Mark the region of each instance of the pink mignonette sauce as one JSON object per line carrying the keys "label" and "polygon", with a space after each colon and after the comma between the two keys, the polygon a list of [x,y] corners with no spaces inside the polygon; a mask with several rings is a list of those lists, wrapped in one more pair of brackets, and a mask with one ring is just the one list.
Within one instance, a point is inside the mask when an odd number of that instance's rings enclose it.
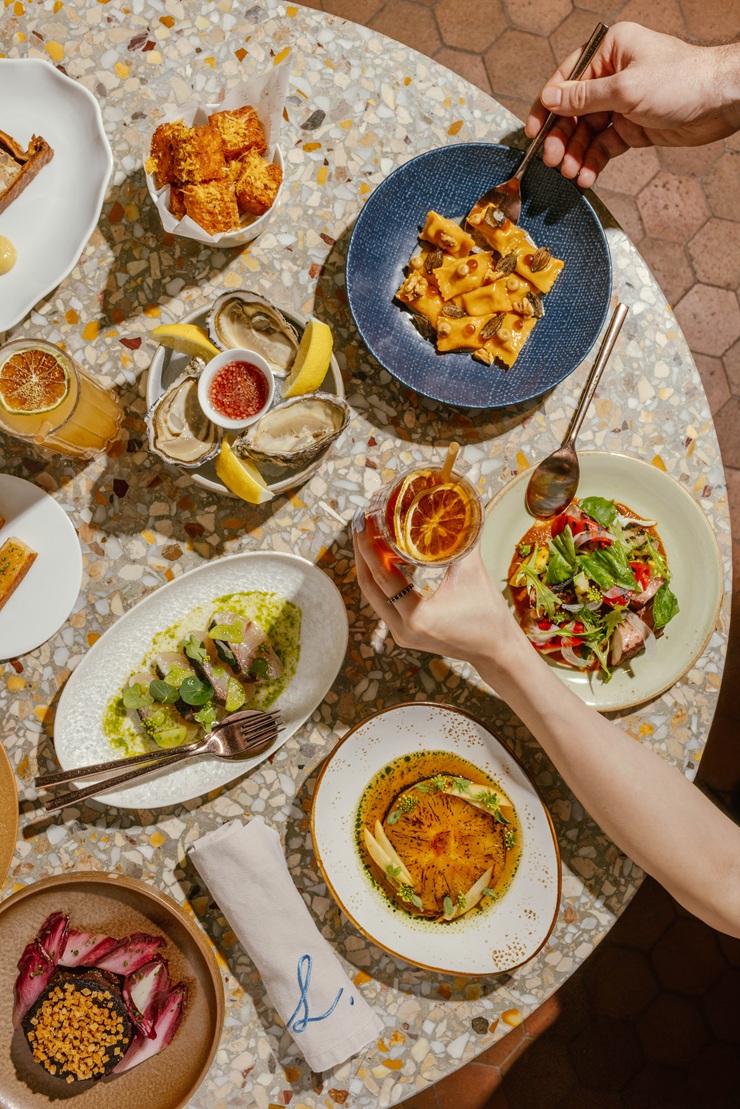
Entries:
{"label": "pink mignonette sauce", "polygon": [[208,389],[208,398],[215,411],[226,419],[237,421],[250,419],[264,409],[269,393],[269,384],[262,370],[254,364],[244,361],[231,361],[220,367],[215,373]]}

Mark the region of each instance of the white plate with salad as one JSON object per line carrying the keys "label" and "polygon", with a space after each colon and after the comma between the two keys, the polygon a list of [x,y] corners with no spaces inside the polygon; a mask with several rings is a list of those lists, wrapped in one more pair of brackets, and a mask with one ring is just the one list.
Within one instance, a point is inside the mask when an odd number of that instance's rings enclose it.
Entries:
{"label": "white plate with salad", "polygon": [[482,554],[489,573],[499,583],[533,647],[554,667],[559,677],[587,702],[601,711],[623,710],[657,697],[680,679],[701,655],[717,623],[723,596],[723,569],[716,540],[700,504],[666,472],[636,459],[605,452],[579,453],[581,472],[577,498],[565,513],[550,521],[536,521],[527,513],[524,494],[532,471],[526,470],[506,485],[489,505],[482,540]]}
{"label": "white plate with salad", "polygon": [[120,808],[154,808],[182,803],[218,788],[239,777],[273,754],[299,728],[328,692],[345,657],[349,625],[342,597],[330,578],[307,560],[291,554],[265,551],[232,555],[188,572],[141,601],[103,634],[75,670],[60,699],[55,722],[55,750],[63,770],[159,748],[174,748],[202,736],[214,720],[240,708],[279,709],[285,726],[274,745],[256,758],[232,763],[204,757],[165,767],[131,786],[101,795],[100,800]]}

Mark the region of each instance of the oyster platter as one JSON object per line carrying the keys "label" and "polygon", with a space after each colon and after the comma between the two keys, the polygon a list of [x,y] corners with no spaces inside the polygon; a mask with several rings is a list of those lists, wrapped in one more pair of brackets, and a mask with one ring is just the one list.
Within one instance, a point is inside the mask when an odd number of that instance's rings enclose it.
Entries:
{"label": "oyster platter", "polygon": [[[209,307],[191,313],[177,324],[156,329],[152,336],[161,342],[150,365],[147,387],[149,449],[165,461],[189,471],[195,483],[221,495],[240,496],[221,478],[225,472],[220,461],[226,452],[232,465],[254,467],[266,488],[262,500],[284,492],[307,481],[350,420],[340,369],[331,350],[331,335],[327,326],[316,321],[307,321],[290,310],[280,309],[255,292],[241,289],[220,295]],[[273,391],[257,417],[248,425],[232,431],[228,420],[217,426],[203,396],[209,361],[229,357],[230,351],[237,357],[253,356],[272,378]],[[307,328],[324,329],[321,368],[309,374],[308,387],[293,380]],[[180,337],[195,335],[197,353]]]}

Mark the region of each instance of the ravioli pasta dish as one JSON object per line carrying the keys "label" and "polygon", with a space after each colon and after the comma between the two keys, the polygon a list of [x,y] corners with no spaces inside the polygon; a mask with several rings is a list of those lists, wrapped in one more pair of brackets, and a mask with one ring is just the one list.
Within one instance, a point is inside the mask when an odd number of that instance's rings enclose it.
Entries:
{"label": "ravioli pasta dish", "polygon": [[553,257],[547,247],[536,248],[524,231],[491,205],[479,218],[486,226],[480,230],[491,250],[477,249],[475,239],[459,225],[431,210],[420,234],[423,249],[409,261],[409,272],[396,294],[396,299],[410,308],[421,333],[434,341],[439,352],[470,350],[474,358],[488,365],[498,362],[509,368],[513,365],[536,323],[544,314],[543,295],[549,292],[564,266],[563,261]]}

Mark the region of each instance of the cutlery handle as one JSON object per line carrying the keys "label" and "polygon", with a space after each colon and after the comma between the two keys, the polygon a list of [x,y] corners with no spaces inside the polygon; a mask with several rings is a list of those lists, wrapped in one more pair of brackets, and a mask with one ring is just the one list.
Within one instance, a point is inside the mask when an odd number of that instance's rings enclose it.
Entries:
{"label": "cutlery handle", "polygon": [[[600,21],[586,44],[573,69],[569,75],[568,80],[575,81],[580,79],[604,38],[609,27]],[[514,177],[520,180],[531,162],[539,150],[554,124],[559,118],[556,113],[550,112],[537,136],[533,139]]]}
{"label": "cutlery handle", "polygon": [[594,395],[597,386],[614,347],[615,343],[628,312],[628,306],[618,303],[605,334],[597,356],[589,375],[563,446],[568,443],[574,444],[587,410]]}
{"label": "cutlery handle", "polygon": [[162,766],[170,766],[191,757],[192,752],[181,750],[175,752],[155,763],[144,766],[99,783],[93,784],[81,790],[73,790],[44,802],[43,806],[46,812],[51,813],[71,805],[75,805],[88,798],[112,789],[152,772]]}
{"label": "cutlery handle", "polygon": [[145,763],[156,763],[170,759],[176,753],[181,754],[186,752],[195,755],[204,745],[204,741],[197,741],[186,746],[175,749],[164,749],[76,768],[49,773],[35,777],[35,785],[37,789],[43,789],[55,785],[65,784],[75,780],[90,777],[105,772],[127,768]]}

